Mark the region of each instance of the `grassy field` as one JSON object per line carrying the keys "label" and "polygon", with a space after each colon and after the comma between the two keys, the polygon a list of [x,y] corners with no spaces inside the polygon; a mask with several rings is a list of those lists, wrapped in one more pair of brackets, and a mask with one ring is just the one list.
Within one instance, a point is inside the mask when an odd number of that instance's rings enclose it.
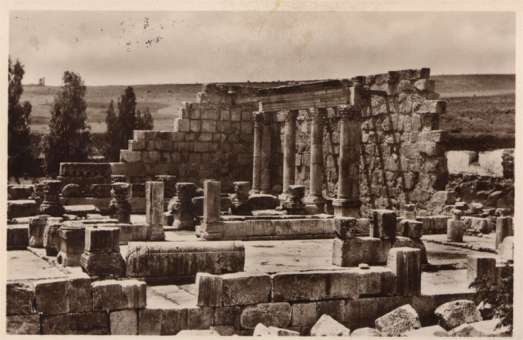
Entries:
{"label": "grassy field", "polygon": [[[507,136],[512,139],[514,134],[515,102],[515,75],[444,75],[431,77],[436,81],[436,88],[443,98],[448,100],[447,114],[441,117],[441,128],[453,131],[456,136],[476,136],[480,135]],[[133,86],[136,94],[139,110],[148,106],[153,114],[155,129],[160,130],[171,130],[174,120],[183,101],[194,101],[197,93],[201,88],[201,84],[167,84],[163,85],[139,85]],[[116,101],[124,90],[126,86],[88,86],[86,97],[88,108],[88,119],[92,132],[105,132],[105,110],[111,100]],[[29,100],[33,106],[32,115],[32,132],[37,133],[47,133],[48,125],[53,98],[61,88],[55,87],[25,86],[22,100]],[[266,87],[278,85],[277,83],[250,83],[253,85]]]}

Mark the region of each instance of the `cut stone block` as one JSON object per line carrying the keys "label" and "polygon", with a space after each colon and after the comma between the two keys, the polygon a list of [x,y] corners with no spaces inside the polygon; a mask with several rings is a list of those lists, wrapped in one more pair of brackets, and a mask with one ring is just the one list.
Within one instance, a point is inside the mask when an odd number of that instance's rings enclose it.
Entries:
{"label": "cut stone block", "polygon": [[309,302],[307,303],[293,303],[291,307],[292,307],[292,314],[291,327],[296,328],[308,330],[312,327],[317,320],[317,302]]}
{"label": "cut stone block", "polygon": [[147,181],[145,189],[146,193],[146,223],[148,227],[147,234],[147,239],[157,241],[165,239],[165,236],[162,223],[164,208],[164,183],[160,181]]}
{"label": "cut stone block", "polygon": [[420,337],[448,337],[449,335],[447,331],[440,326],[438,325],[434,325],[432,326],[422,327],[418,329],[406,332],[405,335],[408,337],[415,337],[413,338]]}
{"label": "cut stone block", "polygon": [[23,315],[32,314],[36,313],[35,304],[35,290],[33,285],[29,283],[23,282],[15,282],[13,283],[7,283],[6,292],[6,311],[7,315]]}
{"label": "cut stone block", "polygon": [[60,241],[60,247],[59,252],[57,256],[57,262],[63,266],[80,266],[80,258],[84,250],[85,244],[85,227],[83,226],[63,225],[60,229],[59,233]]}
{"label": "cut stone block", "polygon": [[232,274],[216,275],[201,273],[197,274],[198,300],[198,305],[205,306],[223,306],[246,305],[268,302],[270,301],[271,283],[271,278],[268,274],[250,273],[241,272]]}
{"label": "cut stone block", "polygon": [[196,242],[130,242],[126,260],[127,264],[127,276],[142,278],[149,282],[174,282],[178,280],[193,280],[198,272],[205,272],[215,274],[220,274],[243,271],[245,256],[243,244],[236,242],[219,241],[215,242]]}
{"label": "cut stone block", "polygon": [[370,337],[381,337],[381,334],[377,329],[369,327],[364,327],[362,328],[358,328],[352,331],[350,336],[353,337],[359,336]]}
{"label": "cut stone block", "polygon": [[499,249],[499,253],[502,260],[504,261],[513,262],[514,260],[514,237],[512,236],[508,236],[503,239],[503,241]]}
{"label": "cut stone block", "polygon": [[103,335],[110,334],[109,315],[104,312],[91,312],[87,313],[71,313],[48,316],[44,315],[42,318],[42,334],[67,334],[90,335]]}
{"label": "cut stone block", "polygon": [[421,291],[421,252],[419,249],[404,247],[399,248],[392,248],[389,252],[387,263],[387,267],[391,269],[396,278],[396,293],[402,296],[413,296],[420,295]]}
{"label": "cut stone block", "polygon": [[505,238],[505,237],[514,235],[513,221],[513,218],[509,216],[502,216],[496,218],[496,239],[495,244],[497,250]]}
{"label": "cut stone block", "polygon": [[109,280],[97,281],[92,283],[93,301],[93,307],[95,311],[110,311],[128,309],[136,309],[145,308],[146,302],[146,286],[145,282],[130,279],[132,280]]}
{"label": "cut stone block", "polygon": [[472,254],[467,256],[467,279],[470,283],[478,279],[484,278],[491,280],[494,282],[496,278],[496,258],[482,255],[476,255]]}
{"label": "cut stone block", "polygon": [[396,235],[396,216],[395,212],[391,210],[381,209],[372,210],[372,219],[370,231],[370,235],[368,236],[384,239],[394,239]]}
{"label": "cut stone block", "polygon": [[375,320],[375,324],[376,328],[382,335],[389,336],[399,336],[411,330],[420,328],[421,324],[417,313],[412,306],[407,304],[399,307]]}
{"label": "cut stone block", "polygon": [[49,280],[43,280],[35,283],[35,300],[37,312],[49,315],[69,313],[69,301],[67,292],[68,292],[69,281],[66,279],[53,279]]}
{"label": "cut stone block", "polygon": [[102,251],[109,252],[113,251],[118,252],[120,251],[119,244],[119,228],[111,228],[107,227],[101,228],[95,226],[93,227],[87,227],[85,230],[85,251],[91,252],[95,252]]}
{"label": "cut stone block", "polygon": [[359,223],[358,219],[351,217],[338,217],[334,219],[335,224],[335,228],[334,226],[336,237],[342,239],[342,240],[346,239],[350,239],[356,236],[358,229]]}
{"label": "cut stone block", "polygon": [[23,199],[25,200],[8,200],[7,205],[7,215],[8,219],[23,217],[30,216],[37,214],[38,210],[38,206],[35,200]]}
{"label": "cut stone block", "polygon": [[38,215],[40,216],[31,217],[29,221],[29,246],[36,248],[43,248],[43,237],[46,224],[49,216],[47,215]]}
{"label": "cut stone block", "polygon": [[251,209],[252,210],[261,210],[274,209],[279,206],[279,200],[276,196],[265,194],[254,194],[248,197],[247,204]]}
{"label": "cut stone block", "polygon": [[85,247],[84,252],[81,256],[80,260],[80,264],[83,270],[91,277],[106,278],[115,278],[125,276],[125,262],[120,254],[119,241],[119,228],[111,228],[107,227],[101,228],[95,227],[87,227],[85,231]]}
{"label": "cut stone block", "polygon": [[383,259],[386,258],[385,248],[383,247],[381,239],[374,237],[354,237],[345,239],[335,238],[333,242],[333,255],[332,264],[343,267],[352,267],[357,266],[361,263],[378,264],[379,259]]}
{"label": "cut stone block", "polygon": [[121,310],[119,311],[114,311],[109,314],[110,318],[110,329],[112,335],[138,335],[138,312],[135,310]]}
{"label": "cut stone block", "polygon": [[93,309],[93,304],[91,284],[92,280],[88,278],[73,278],[69,280],[69,284],[67,288],[67,294],[70,312],[72,313],[91,312]]}
{"label": "cut stone block", "polygon": [[379,267],[372,267],[368,269],[354,269],[359,274],[358,281],[358,294],[360,297],[365,296],[389,296],[395,294],[396,282],[396,278],[392,271],[389,268],[377,266]]}
{"label": "cut stone block", "polygon": [[405,220],[401,220],[398,224],[398,227],[397,234],[401,236],[407,237],[415,239],[419,239],[422,237],[423,233],[423,223],[419,221],[415,220],[403,219]]}
{"label": "cut stone block", "polygon": [[40,334],[40,315],[36,314],[30,315],[8,315],[6,318],[7,323],[6,326],[6,334],[26,334],[31,335]]}
{"label": "cut stone block", "polygon": [[481,321],[481,316],[477,310],[476,311],[476,306],[473,301],[469,300],[457,300],[445,303],[436,308],[434,314],[440,326],[447,330],[450,330],[456,327],[465,323],[470,323],[474,322]]}
{"label": "cut stone block", "polygon": [[179,307],[164,309],[145,309],[139,310],[139,335],[174,335],[183,329],[187,329],[187,308]]}
{"label": "cut stone block", "polygon": [[263,303],[252,306],[246,307],[241,314],[240,321],[242,327],[248,329],[254,329],[258,323],[263,323],[264,325],[285,328],[290,324],[291,318],[291,307],[289,303],[283,302],[277,303]]}
{"label": "cut stone block", "polygon": [[310,331],[310,336],[350,336],[350,329],[346,327],[342,324],[326,314],[323,314],[313,326]]}
{"label": "cut stone block", "polygon": [[261,323],[259,323],[254,329],[253,336],[298,336],[301,334],[298,332],[282,328],[274,327],[273,326],[267,327]]}
{"label": "cut stone block", "polygon": [[447,223],[447,241],[452,242],[463,242],[463,237],[466,227],[465,229],[465,224],[462,220],[457,220],[449,219]]}
{"label": "cut stone block", "polygon": [[22,250],[27,248],[29,242],[28,229],[28,225],[8,225],[7,230],[7,250]]}

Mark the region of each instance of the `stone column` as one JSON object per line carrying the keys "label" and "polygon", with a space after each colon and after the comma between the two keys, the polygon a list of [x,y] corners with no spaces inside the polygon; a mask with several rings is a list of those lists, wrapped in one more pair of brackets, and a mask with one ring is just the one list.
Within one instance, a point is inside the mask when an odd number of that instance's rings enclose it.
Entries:
{"label": "stone column", "polygon": [[453,209],[452,211],[453,217],[447,221],[447,241],[452,242],[463,242],[463,237],[465,230],[465,224],[461,219],[462,211],[458,209]]}
{"label": "stone column", "polygon": [[292,110],[286,112],[284,131],[283,160],[283,173],[282,194],[280,198],[281,200],[285,200],[286,193],[288,195],[289,186],[295,184],[295,168],[296,146],[296,119],[298,114],[298,110]]}
{"label": "stone column", "polygon": [[342,107],[339,112],[340,114],[340,127],[339,131],[340,141],[340,150],[338,162],[339,173],[337,198],[333,200],[334,212],[335,216],[351,216],[358,217],[361,203],[359,197],[359,164],[361,136],[361,130],[360,113],[349,107]]}
{"label": "stone column", "polygon": [[260,188],[262,194],[270,194],[272,189],[271,182],[271,169],[272,145],[272,112],[263,112],[262,144],[261,149],[261,165]]}
{"label": "stone column", "polygon": [[513,229],[513,221],[512,217],[508,216],[502,216],[496,218],[496,231],[495,248],[498,249],[502,243],[504,239],[508,236],[512,236],[514,234]]}
{"label": "stone column", "polygon": [[29,247],[39,248],[43,248],[43,240],[45,227],[46,227],[49,215],[38,215],[29,219]]}
{"label": "stone column", "polygon": [[387,260],[387,267],[390,268],[396,277],[396,293],[400,296],[415,296],[420,295],[421,289],[421,251],[418,249],[407,247],[400,247],[398,248],[392,248],[389,252]]}
{"label": "stone column", "polygon": [[220,207],[221,199],[220,195],[221,189],[221,184],[219,181],[211,180],[204,180],[204,201],[203,224],[211,224],[220,221]]}
{"label": "stone column", "polygon": [[196,193],[196,184],[189,182],[180,182],[176,184],[176,189],[177,195],[174,200],[172,208],[173,212],[175,216],[173,223],[173,227],[177,229],[193,230],[195,226],[194,219],[195,218],[192,200]]}
{"label": "stone column", "polygon": [[252,193],[256,194],[261,191],[261,164],[262,142],[263,116],[263,113],[259,112],[254,112],[254,131],[253,136],[254,140],[253,145],[253,168],[252,189]]}
{"label": "stone column", "polygon": [[59,197],[60,193],[61,185],[61,181],[57,180],[46,180],[43,182],[44,186],[44,199],[40,207],[40,212],[54,217],[59,217],[64,213],[64,209]]}
{"label": "stone column", "polygon": [[315,206],[321,212],[323,211],[325,202],[322,194],[323,180],[323,119],[325,116],[326,110],[324,107],[317,110],[311,109],[312,119],[311,117],[310,158],[310,184],[309,195],[305,200],[307,204]]}
{"label": "stone column", "polygon": [[164,197],[164,182],[158,181],[146,181],[146,213],[147,235],[147,240],[157,241],[166,239],[165,238],[163,227]]}
{"label": "stone column", "polygon": [[118,219],[118,223],[130,223],[131,206],[129,200],[130,184],[123,182],[117,182],[112,184],[111,194],[112,198],[111,203],[111,207],[113,211],[112,217]]}

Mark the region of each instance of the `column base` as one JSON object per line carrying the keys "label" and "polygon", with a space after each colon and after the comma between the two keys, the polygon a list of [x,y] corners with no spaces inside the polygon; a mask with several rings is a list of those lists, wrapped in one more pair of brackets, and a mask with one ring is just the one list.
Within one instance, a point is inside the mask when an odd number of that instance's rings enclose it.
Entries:
{"label": "column base", "polygon": [[307,207],[307,211],[318,213],[323,213],[325,208],[326,200],[321,196],[307,196],[304,200],[304,202]]}
{"label": "column base", "polygon": [[332,203],[334,211],[334,215],[337,217],[360,217],[360,201],[356,202],[345,199],[334,199]]}

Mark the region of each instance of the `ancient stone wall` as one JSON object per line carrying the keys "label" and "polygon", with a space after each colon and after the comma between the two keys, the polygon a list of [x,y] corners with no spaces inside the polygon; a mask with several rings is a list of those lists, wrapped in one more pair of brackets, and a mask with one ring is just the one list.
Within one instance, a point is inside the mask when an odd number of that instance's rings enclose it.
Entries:
{"label": "ancient stone wall", "polygon": [[[446,135],[439,129],[439,115],[445,112],[446,102],[438,100],[438,94],[434,92],[434,84],[427,69],[391,72],[362,78],[365,88],[377,92],[370,95],[364,108],[361,126],[360,181],[360,196],[364,211],[370,208],[389,208],[400,209],[404,203],[416,203],[421,206],[430,199],[435,191],[444,190],[448,175],[443,143]],[[336,107],[328,108],[323,118],[323,138],[324,194],[330,197],[335,197],[338,175],[339,137],[339,118]],[[318,113],[310,110],[300,110],[297,120],[296,145],[296,183],[309,185],[310,163],[310,115]],[[273,149],[273,156],[271,166],[276,183],[281,183],[283,154],[284,118],[278,115],[275,140],[278,146]],[[273,186],[276,191],[280,188]]]}
{"label": "ancient stone wall", "polygon": [[194,182],[200,184],[206,178],[220,179],[227,190],[232,189],[232,182],[238,180],[250,180],[252,172],[252,133],[253,129],[252,114],[257,107],[253,101],[240,104],[236,103],[236,98],[248,96],[249,88],[221,87],[217,85],[207,85],[199,95],[196,102],[185,104],[178,118],[174,122],[174,131],[134,131],[134,139],[130,140],[128,149],[120,151],[120,163],[113,163],[113,175],[125,175],[132,181],[144,181],[163,174],[175,175],[178,181]]}

